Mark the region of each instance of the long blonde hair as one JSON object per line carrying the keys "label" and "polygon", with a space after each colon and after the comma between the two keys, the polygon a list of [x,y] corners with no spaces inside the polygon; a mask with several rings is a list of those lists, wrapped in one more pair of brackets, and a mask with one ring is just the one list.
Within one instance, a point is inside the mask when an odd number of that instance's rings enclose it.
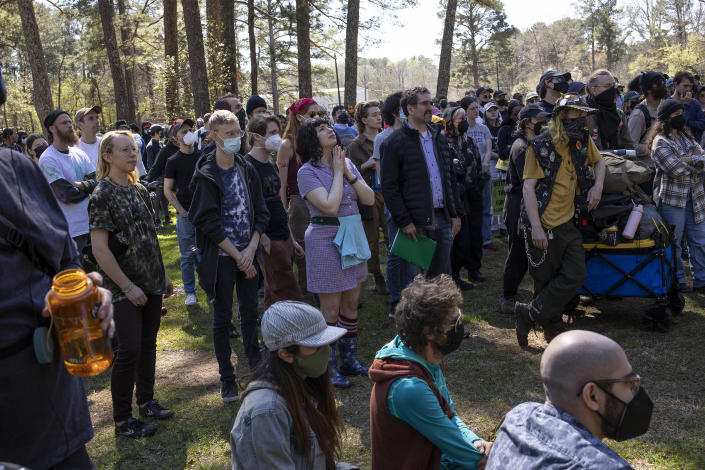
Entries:
{"label": "long blonde hair", "polygon": [[560,111],[558,114],[554,116],[548,124],[548,129],[553,141],[555,147],[568,145],[570,140],[566,132],[562,122],[562,116],[564,115],[564,111]]}
{"label": "long blonde hair", "polygon": [[[104,154],[112,154],[114,145],[114,139],[119,136],[122,135],[128,136],[137,153],[139,159],[139,152],[137,148],[131,132],[124,130],[109,131],[102,137],[99,148],[99,156],[96,171],[96,177],[98,181],[108,176],[110,171],[110,164],[103,157]],[[128,180],[131,184],[135,184],[138,180],[138,176],[137,167],[133,171],[128,174]]]}

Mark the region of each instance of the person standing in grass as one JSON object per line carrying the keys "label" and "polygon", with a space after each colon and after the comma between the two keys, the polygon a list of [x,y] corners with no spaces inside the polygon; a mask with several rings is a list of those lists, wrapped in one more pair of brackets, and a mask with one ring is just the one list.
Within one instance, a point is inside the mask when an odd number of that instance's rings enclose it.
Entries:
{"label": "person standing in grass", "polygon": [[322,314],[316,308],[301,302],[279,301],[264,312],[261,325],[263,341],[267,349],[263,360],[243,394],[243,399],[230,434],[233,470],[267,470],[271,469],[314,470],[352,469],[356,468],[336,461],[336,456],[340,454],[344,424],[338,412],[334,393],[326,372],[328,360],[331,355],[330,345],[347,333],[345,329],[328,325]]}
{"label": "person standing in grass", "polygon": [[111,388],[116,435],[136,438],[154,435],[157,426],[132,418],[132,401],[134,386],[140,416],[164,420],[173,416],[172,411],[162,407],[154,398],[156,351],[156,337],[160,326],[162,298],[173,294],[173,286],[165,269],[153,221],[153,215],[148,191],[137,180],[136,164],[139,157],[135,143],[129,131],[113,131],[106,134],[101,141],[97,172],[98,184],[89,201],[88,210],[92,250],[104,277],[104,285],[112,292],[118,341],[117,355],[112,367]]}

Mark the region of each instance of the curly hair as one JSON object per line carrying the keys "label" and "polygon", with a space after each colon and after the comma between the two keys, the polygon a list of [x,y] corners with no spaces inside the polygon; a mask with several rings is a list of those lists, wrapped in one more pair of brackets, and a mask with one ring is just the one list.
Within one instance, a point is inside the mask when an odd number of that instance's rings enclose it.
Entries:
{"label": "curly hair", "polygon": [[430,94],[430,92],[427,88],[423,87],[417,87],[404,91],[401,100],[401,107],[406,115],[409,116],[408,105],[417,105],[418,101],[419,95],[424,94]]}
{"label": "curly hair", "polygon": [[393,126],[395,122],[395,117],[398,117],[399,114],[400,104],[403,92],[399,91],[390,95],[386,97],[382,105],[381,111],[384,122],[389,126]]}
{"label": "curly hair", "polygon": [[316,166],[323,156],[323,151],[318,138],[317,127],[323,124],[330,126],[329,120],[324,118],[316,118],[303,123],[299,129],[296,136],[296,153],[301,156],[302,163],[310,162]]}
{"label": "curly hair", "polygon": [[375,107],[379,107],[379,101],[365,101],[357,104],[355,108],[354,114],[354,118],[355,122],[357,128],[360,133],[364,133],[365,129],[365,125],[362,120],[368,116],[369,109]]}
{"label": "curly hair", "polygon": [[403,290],[400,301],[395,310],[395,317],[398,334],[407,346],[416,352],[421,352],[428,342],[426,334],[442,334],[444,324],[449,313],[458,308],[462,301],[462,294],[450,276],[445,273],[432,279],[427,279],[421,275],[416,276],[413,283]]}

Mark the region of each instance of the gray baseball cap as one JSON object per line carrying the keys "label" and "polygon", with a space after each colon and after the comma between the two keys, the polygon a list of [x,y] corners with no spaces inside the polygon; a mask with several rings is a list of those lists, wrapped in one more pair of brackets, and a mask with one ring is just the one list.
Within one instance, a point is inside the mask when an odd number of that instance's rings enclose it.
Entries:
{"label": "gray baseball cap", "polygon": [[304,302],[290,301],[280,301],[275,303],[264,312],[261,323],[262,338],[266,347],[271,351],[278,350],[293,345],[312,347],[318,347],[335,342],[347,332],[345,329],[327,325],[322,313],[314,307]]}

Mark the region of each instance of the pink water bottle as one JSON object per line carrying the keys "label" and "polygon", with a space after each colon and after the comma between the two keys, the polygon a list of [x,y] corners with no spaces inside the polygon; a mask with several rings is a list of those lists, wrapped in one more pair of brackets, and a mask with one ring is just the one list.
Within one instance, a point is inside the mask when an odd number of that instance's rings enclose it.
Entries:
{"label": "pink water bottle", "polygon": [[622,236],[627,239],[633,239],[639,226],[639,224],[643,214],[643,205],[640,204],[633,207],[623,232]]}

